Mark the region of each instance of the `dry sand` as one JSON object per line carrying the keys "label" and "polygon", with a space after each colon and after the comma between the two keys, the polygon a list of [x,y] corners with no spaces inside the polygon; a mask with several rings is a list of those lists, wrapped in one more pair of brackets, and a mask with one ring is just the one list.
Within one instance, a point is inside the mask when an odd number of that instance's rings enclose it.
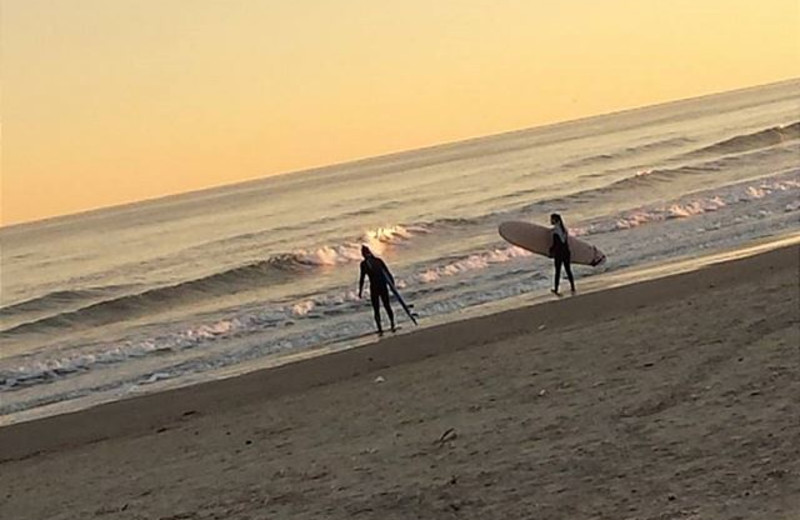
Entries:
{"label": "dry sand", "polygon": [[46,519],[364,518],[707,519],[800,519],[800,248],[794,246],[684,274],[422,330],[364,347],[228,380],[123,401],[72,414],[0,428],[0,516],[3,520]]}

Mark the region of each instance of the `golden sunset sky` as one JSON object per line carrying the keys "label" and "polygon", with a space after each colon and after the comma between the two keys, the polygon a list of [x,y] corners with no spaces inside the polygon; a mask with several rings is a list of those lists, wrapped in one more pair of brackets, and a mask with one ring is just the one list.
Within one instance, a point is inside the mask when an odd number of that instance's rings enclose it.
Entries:
{"label": "golden sunset sky", "polygon": [[799,0],[460,0],[456,1],[274,0],[2,0],[2,150],[1,221],[6,225],[360,158],[782,80],[800,76]]}

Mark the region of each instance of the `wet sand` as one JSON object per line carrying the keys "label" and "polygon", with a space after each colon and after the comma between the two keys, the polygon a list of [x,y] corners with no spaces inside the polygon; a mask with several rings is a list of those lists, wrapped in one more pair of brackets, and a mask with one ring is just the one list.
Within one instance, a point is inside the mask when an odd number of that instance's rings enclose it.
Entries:
{"label": "wet sand", "polygon": [[58,519],[355,518],[772,519],[800,519],[800,248],[796,245],[690,272],[429,328],[358,348],[229,379],[112,403],[87,410],[0,428],[0,519]]}

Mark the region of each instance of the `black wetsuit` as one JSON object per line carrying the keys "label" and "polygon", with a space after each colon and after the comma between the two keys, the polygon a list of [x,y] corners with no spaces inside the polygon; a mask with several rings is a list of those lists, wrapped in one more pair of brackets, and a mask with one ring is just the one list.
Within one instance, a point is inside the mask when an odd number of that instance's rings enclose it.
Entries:
{"label": "black wetsuit", "polygon": [[365,276],[369,278],[370,285],[369,289],[376,325],[379,332],[382,332],[380,312],[380,302],[382,301],[390,320],[392,331],[395,327],[394,320],[394,315],[389,300],[389,292],[388,283],[394,283],[393,278],[386,265],[380,258],[372,256],[362,261],[360,267],[360,283],[359,281],[360,293],[363,286]]}
{"label": "black wetsuit", "polygon": [[552,234],[553,238],[553,242],[550,251],[555,263],[555,268],[554,291],[558,292],[562,264],[563,264],[573,292],[575,291],[575,286],[570,264],[571,256],[568,241],[562,240],[561,236],[555,229]]}

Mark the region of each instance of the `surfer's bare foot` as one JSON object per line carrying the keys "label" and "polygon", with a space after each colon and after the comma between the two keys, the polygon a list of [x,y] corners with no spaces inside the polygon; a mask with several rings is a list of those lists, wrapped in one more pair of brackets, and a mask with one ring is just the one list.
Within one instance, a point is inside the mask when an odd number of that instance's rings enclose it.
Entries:
{"label": "surfer's bare foot", "polygon": [[559,297],[561,297],[561,295],[557,290],[553,289],[551,289],[551,292],[555,295]]}
{"label": "surfer's bare foot", "polygon": [[382,330],[378,330],[380,331],[377,331],[377,335],[380,337],[381,337],[385,334],[384,333]]}
{"label": "surfer's bare foot", "polygon": [[396,327],[394,326],[391,327],[391,332],[394,333],[396,332]]}

